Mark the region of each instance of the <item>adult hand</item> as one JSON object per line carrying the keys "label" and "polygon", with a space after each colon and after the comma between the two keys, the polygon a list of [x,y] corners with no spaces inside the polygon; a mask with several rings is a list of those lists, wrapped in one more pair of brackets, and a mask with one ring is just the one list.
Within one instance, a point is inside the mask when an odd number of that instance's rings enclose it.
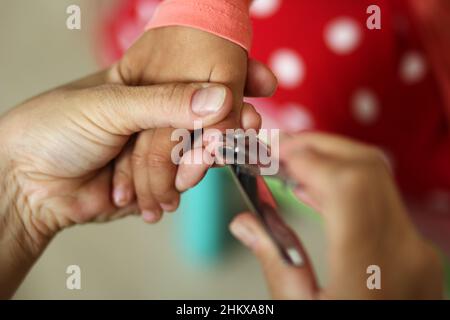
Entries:
{"label": "adult hand", "polygon": [[[261,263],[273,297],[279,299],[440,299],[443,293],[442,285],[443,281],[440,261],[435,251],[418,233],[407,216],[406,211],[381,152],[374,148],[337,137],[322,134],[304,133],[281,142],[281,160],[285,163],[290,174],[302,187],[295,191],[299,198],[322,214],[325,221],[327,240],[328,282],[324,288],[319,288],[310,265],[300,268],[294,268],[284,263],[272,241],[254,215],[246,213],[235,218],[230,227],[233,234],[252,250]],[[369,290],[367,283],[367,268],[372,265],[379,266],[381,273],[381,290]]]}
{"label": "adult hand", "polygon": [[111,198],[113,162],[134,133],[153,128],[182,128],[193,129],[194,121],[202,120],[205,125],[212,125],[224,119],[232,109],[232,98],[230,90],[226,86],[210,84],[175,84],[129,87],[122,84],[116,66],[109,70],[36,97],[15,108],[0,118],[0,173],[2,177],[0,184],[0,297],[8,297],[15,289],[30,266],[57,232],[72,225],[94,221],[107,221],[135,211],[134,203],[118,211]]}
{"label": "adult hand", "polygon": [[[249,60],[244,49],[230,41],[209,33],[193,28],[177,26],[149,29],[126,53],[119,63],[119,70],[124,83],[131,85],[145,85],[157,83],[186,82],[211,82],[225,84],[233,94],[233,109],[225,119],[212,127],[220,129],[230,129],[239,127],[259,129],[261,121],[259,116],[251,105],[243,103],[243,96],[267,96],[272,94],[276,87],[276,78],[263,64],[253,60]],[[146,214],[148,222],[157,222],[162,216],[163,211],[169,212],[178,209],[180,190],[176,184],[177,168],[171,158],[171,153],[177,142],[171,141],[172,128],[162,128],[153,130],[147,130],[138,135],[135,142],[120,157],[116,163],[116,172],[113,179],[115,204],[119,206],[126,206],[136,197],[140,210]],[[192,175],[201,175],[194,166]]]}

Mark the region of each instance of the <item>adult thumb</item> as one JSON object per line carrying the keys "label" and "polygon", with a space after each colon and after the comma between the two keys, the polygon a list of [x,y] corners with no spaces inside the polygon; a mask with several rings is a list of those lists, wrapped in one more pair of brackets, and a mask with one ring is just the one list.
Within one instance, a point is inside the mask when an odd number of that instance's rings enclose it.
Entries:
{"label": "adult thumb", "polygon": [[230,225],[230,232],[237,238],[255,254],[262,266],[272,297],[276,299],[287,299],[291,300],[304,299],[314,299],[317,295],[317,286],[315,276],[310,263],[307,257],[301,257],[304,261],[304,266],[297,267],[287,264],[280,254],[277,247],[256,216],[250,213],[244,213],[236,217]]}
{"label": "adult thumb", "polygon": [[154,128],[166,127],[191,129],[213,125],[224,119],[232,111],[232,92],[224,85],[207,83],[185,84],[172,84],[132,87],[113,84],[83,89],[87,91],[86,99],[87,103],[82,106],[82,115],[87,118],[101,128],[113,134],[126,135]]}

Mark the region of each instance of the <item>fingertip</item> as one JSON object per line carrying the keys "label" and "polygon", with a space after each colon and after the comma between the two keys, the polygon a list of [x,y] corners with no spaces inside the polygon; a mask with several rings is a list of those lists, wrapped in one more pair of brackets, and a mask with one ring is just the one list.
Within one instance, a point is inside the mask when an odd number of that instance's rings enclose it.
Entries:
{"label": "fingertip", "polygon": [[183,192],[193,187],[199,183],[205,175],[207,171],[211,166],[214,162],[214,158],[204,149],[201,147],[199,148],[195,148],[190,150],[183,155],[180,162],[175,179],[175,187],[179,192]]}
{"label": "fingertip", "polygon": [[257,239],[255,234],[250,226],[252,225],[251,214],[247,213],[243,213],[236,217],[230,224],[229,229],[233,236],[239,240],[243,244],[253,251],[256,244]]}
{"label": "fingertip", "polygon": [[113,195],[113,200],[116,207],[123,208],[129,205],[131,201],[131,193],[129,189],[123,185],[119,184],[114,186]]}
{"label": "fingertip", "polygon": [[248,103],[244,103],[243,108],[241,114],[241,125],[244,130],[252,129],[259,130],[261,127],[262,123],[262,119],[260,115],[256,110],[253,105],[252,105]]}
{"label": "fingertip", "polygon": [[278,248],[258,218],[253,213],[244,213],[237,216],[230,225],[230,230],[234,236],[250,249],[265,267],[282,261]]}
{"label": "fingertip", "polygon": [[162,212],[160,212],[152,210],[143,210],[142,212],[142,216],[143,220],[147,223],[152,224],[156,223],[160,221],[162,216]]}
{"label": "fingertip", "polygon": [[175,199],[168,203],[160,203],[160,206],[164,212],[168,212],[170,213],[176,211],[179,205],[179,197],[178,195]]}
{"label": "fingertip", "polygon": [[240,240],[244,245],[250,248],[261,264],[267,280],[269,288],[274,298],[281,299],[312,298],[316,290],[315,278],[306,255],[305,254],[306,264],[302,267],[298,268],[287,264],[279,253],[279,250],[256,216],[250,213],[244,213],[237,216],[230,225],[230,230],[234,236]]}
{"label": "fingertip", "polygon": [[250,58],[248,68],[248,74],[246,91],[246,95],[252,97],[269,97],[273,96],[276,91],[278,85],[278,81],[276,77],[272,71],[263,63]]}

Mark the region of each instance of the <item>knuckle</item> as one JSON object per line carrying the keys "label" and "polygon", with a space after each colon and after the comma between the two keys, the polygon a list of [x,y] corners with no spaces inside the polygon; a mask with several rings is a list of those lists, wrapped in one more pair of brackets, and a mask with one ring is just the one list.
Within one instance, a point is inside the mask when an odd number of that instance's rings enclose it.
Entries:
{"label": "knuckle", "polygon": [[147,208],[154,206],[155,204],[152,194],[149,188],[143,185],[141,185],[136,187],[136,197],[138,202],[140,206],[144,206]]}
{"label": "knuckle", "polygon": [[120,103],[120,101],[124,101],[124,94],[121,89],[117,85],[111,84],[104,84],[99,86],[93,91],[96,99],[96,101],[106,102],[109,104],[116,105]]}
{"label": "knuckle", "polygon": [[367,158],[374,162],[378,162],[382,161],[383,157],[384,157],[384,153],[380,148],[372,146],[369,146],[366,152],[367,156]]}
{"label": "knuckle", "polygon": [[120,181],[124,182],[124,180],[128,182],[132,180],[132,173],[130,168],[122,166],[117,166],[115,169],[115,173],[116,179],[120,179]]}
{"label": "knuckle", "polygon": [[382,173],[386,170],[386,166],[383,160],[383,154],[381,150],[375,147],[368,147],[364,152],[364,156],[355,161],[345,161],[334,168],[330,176],[334,176],[333,182],[334,182],[333,188],[337,188],[339,190],[360,194],[366,191],[379,177],[383,176]]}
{"label": "knuckle", "polygon": [[389,169],[391,165],[389,161],[388,157],[385,152],[378,148],[373,147],[370,151],[369,156],[369,165],[371,169],[377,172],[386,171],[386,169]]}
{"label": "knuckle", "polygon": [[159,202],[163,201],[164,202],[168,201],[174,198],[176,194],[174,189],[171,185],[167,184],[161,184],[157,189],[153,190],[153,194],[157,200]]}
{"label": "knuckle", "polygon": [[134,152],[132,155],[132,161],[133,165],[139,168],[143,168],[143,167],[151,169],[160,169],[165,168],[167,167],[170,160],[167,159],[167,156],[161,153],[152,152],[144,154],[138,152]]}
{"label": "knuckle", "polygon": [[154,206],[154,203],[151,197],[151,195],[150,193],[143,190],[139,190],[139,188],[137,192],[136,190],[136,197],[140,206],[142,207],[149,208]]}
{"label": "knuckle", "polygon": [[132,71],[135,70],[141,70],[142,68],[142,63],[139,61],[128,52],[122,58],[119,63],[119,72],[120,76],[127,85],[137,85],[136,77],[134,72]]}
{"label": "knuckle", "polygon": [[133,167],[140,168],[145,167],[146,163],[146,158],[144,155],[144,154],[137,152],[133,152],[131,158],[132,163]]}
{"label": "knuckle", "polygon": [[[96,87],[85,89],[85,94],[82,95],[85,99],[81,105],[84,105],[86,112],[84,115],[101,127],[112,132],[120,132],[118,123],[127,123],[127,119],[130,113],[126,111],[127,106],[127,98],[120,86],[112,84],[104,84]],[[115,113],[115,117],[111,116]],[[85,101],[88,101],[87,105]]]}
{"label": "knuckle", "polygon": [[169,161],[165,155],[159,153],[153,152],[150,153],[146,155],[146,164],[148,168],[159,169],[167,168]]}
{"label": "knuckle", "polygon": [[335,183],[337,188],[342,191],[349,192],[360,191],[364,189],[369,183],[370,185],[371,177],[370,173],[364,166],[358,165],[349,165],[349,166],[342,168],[336,176]]}
{"label": "knuckle", "polygon": [[190,100],[193,90],[193,86],[178,83],[176,84],[172,84],[161,86],[159,87],[158,92],[156,96],[159,101],[156,103],[168,114],[181,113],[187,109],[186,106],[189,105]]}

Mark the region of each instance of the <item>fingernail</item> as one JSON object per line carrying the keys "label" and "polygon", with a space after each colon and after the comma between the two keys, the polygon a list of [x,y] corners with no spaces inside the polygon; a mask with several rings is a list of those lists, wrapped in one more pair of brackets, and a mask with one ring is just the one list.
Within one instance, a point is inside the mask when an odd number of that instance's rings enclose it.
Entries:
{"label": "fingernail", "polygon": [[117,206],[123,206],[127,204],[127,194],[124,188],[120,187],[116,187],[113,193],[113,197],[114,201]]}
{"label": "fingernail", "polygon": [[159,219],[159,214],[156,213],[151,211],[143,211],[142,213],[142,217],[146,222],[150,223],[154,223],[158,221]]}
{"label": "fingernail", "polygon": [[256,237],[250,229],[244,225],[240,223],[235,223],[231,225],[230,229],[232,234],[238,239],[246,246],[250,249],[254,247],[256,241]]}
{"label": "fingernail", "polygon": [[176,201],[174,201],[170,203],[161,203],[160,205],[162,209],[166,212],[172,212],[176,210],[178,202]]}
{"label": "fingernail", "polygon": [[213,86],[197,90],[193,96],[192,100],[191,105],[193,112],[200,116],[204,116],[215,113],[221,109],[224,103],[226,95],[226,89],[221,86]]}

